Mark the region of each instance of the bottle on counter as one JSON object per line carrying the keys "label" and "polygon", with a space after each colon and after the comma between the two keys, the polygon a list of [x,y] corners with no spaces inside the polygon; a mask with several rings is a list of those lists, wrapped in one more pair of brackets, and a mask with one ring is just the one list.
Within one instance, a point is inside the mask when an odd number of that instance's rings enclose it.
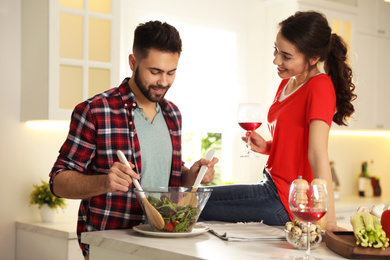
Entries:
{"label": "bottle on counter", "polygon": [[366,178],[364,177],[359,177],[358,181],[358,185],[359,195],[361,197],[365,197],[365,188]]}
{"label": "bottle on counter", "polygon": [[363,161],[361,168],[361,172],[358,181],[358,187],[359,195],[360,197],[364,197],[366,195],[365,193],[366,187],[366,183],[368,179],[370,179],[367,168],[368,168],[368,164],[366,160],[364,163]]}

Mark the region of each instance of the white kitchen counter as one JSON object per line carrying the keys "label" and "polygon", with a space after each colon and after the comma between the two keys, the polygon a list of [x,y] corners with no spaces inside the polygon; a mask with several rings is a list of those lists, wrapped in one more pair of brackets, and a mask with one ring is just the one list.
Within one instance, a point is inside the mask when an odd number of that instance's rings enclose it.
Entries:
{"label": "white kitchen counter", "polygon": [[16,228],[20,230],[25,230],[30,232],[44,234],[53,237],[68,239],[77,239],[76,227],[77,225],[77,217],[70,218],[61,218],[55,219],[55,221],[50,223],[50,222],[33,221],[27,220],[16,221]]}
{"label": "white kitchen counter", "polygon": [[390,197],[383,197],[385,196],[377,197],[368,196],[364,197],[360,197],[356,195],[357,196],[349,196],[341,197],[339,200],[335,201],[335,205],[336,217],[337,221],[343,223],[350,223],[350,218],[357,210],[361,206],[367,206],[370,210],[372,206],[376,204],[381,204],[381,203],[385,204],[386,208],[390,205]]}
{"label": "white kitchen counter", "polygon": [[[137,259],[227,259],[290,259],[301,256],[306,252],[295,249],[285,241],[265,241],[243,242],[228,242],[223,240],[208,232],[194,237],[180,238],[163,238],[151,237],[138,233],[131,229],[113,230],[89,232],[82,234],[82,242],[90,245],[90,260],[117,259],[127,259],[131,256]],[[340,226],[350,229],[349,218],[360,206],[366,206],[370,208],[372,205],[382,203],[389,207],[390,201],[390,197],[369,197],[350,196],[340,198],[335,204],[337,217],[341,215],[344,221],[339,221]],[[324,259],[345,259],[327,248],[323,241],[320,246],[312,251],[312,256]]]}
{"label": "white kitchen counter", "polygon": [[360,197],[356,195],[357,196],[349,196],[341,197],[339,200],[335,201],[335,205],[336,211],[339,210],[343,210],[348,209],[348,210],[352,209],[356,211],[359,206],[366,206],[370,208],[371,208],[372,205],[382,203],[388,206],[389,206],[390,202],[390,197],[382,197],[384,196],[376,197],[368,196],[364,197]]}
{"label": "white kitchen counter", "polygon": [[[180,260],[193,259],[222,259],[226,260],[249,259],[291,259],[304,255],[306,251],[294,249],[286,240],[278,241],[229,242],[223,240],[208,232],[193,237],[179,238],[160,238],[147,236],[130,229],[123,230],[112,230],[88,232],[82,234],[82,242],[90,245],[90,260],[117,259],[115,260],[128,259],[163,259],[172,260],[176,259]],[[317,248],[312,250],[312,255],[322,259],[345,259],[327,248],[324,242]]]}

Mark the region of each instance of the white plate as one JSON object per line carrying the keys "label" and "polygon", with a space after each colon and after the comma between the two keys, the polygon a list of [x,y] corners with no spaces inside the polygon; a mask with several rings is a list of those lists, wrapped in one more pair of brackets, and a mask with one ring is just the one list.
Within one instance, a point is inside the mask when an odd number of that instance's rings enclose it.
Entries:
{"label": "white plate", "polygon": [[152,231],[152,230],[149,224],[139,224],[141,225],[134,226],[133,229],[138,232],[147,235],[157,237],[165,237],[169,238],[180,237],[186,237],[195,236],[199,235],[208,231],[210,229],[206,226],[196,224],[193,228],[191,232],[158,232]]}

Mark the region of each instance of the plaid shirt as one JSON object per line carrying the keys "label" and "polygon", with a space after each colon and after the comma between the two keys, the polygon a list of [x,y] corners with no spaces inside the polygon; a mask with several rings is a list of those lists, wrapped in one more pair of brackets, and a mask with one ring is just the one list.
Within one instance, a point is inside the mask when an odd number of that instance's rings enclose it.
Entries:
{"label": "plaid shirt", "polygon": [[[134,94],[132,93],[128,84],[129,78],[126,78],[119,87],[108,90],[76,106],[73,112],[67,139],[61,148],[57,159],[50,174],[51,189],[53,178],[63,170],[73,170],[87,175],[108,174],[110,168],[115,161],[119,161],[116,155],[117,150],[123,151],[126,156],[136,167],[137,174],[142,175],[140,146],[134,123],[134,111],[137,106]],[[131,228],[141,223],[145,218],[141,207],[132,191],[133,183],[127,192],[120,192],[108,193],[82,200],[80,204],[77,231],[80,246],[84,254],[88,247],[80,241],[82,232],[99,230]],[[181,157],[181,130],[182,124],[180,111],[174,104],[164,99],[160,103],[166,123],[170,133],[173,148],[170,186],[181,186],[181,168],[183,164]]]}

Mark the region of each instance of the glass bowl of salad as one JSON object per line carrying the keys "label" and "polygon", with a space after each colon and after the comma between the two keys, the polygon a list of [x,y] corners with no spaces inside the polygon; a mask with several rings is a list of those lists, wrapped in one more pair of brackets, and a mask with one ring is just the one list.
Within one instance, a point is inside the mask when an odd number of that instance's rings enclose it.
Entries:
{"label": "glass bowl of salad", "polygon": [[[146,213],[145,208],[143,198],[145,197],[149,202],[161,215],[164,221],[164,226],[161,230],[155,226],[148,219],[147,213],[146,216],[146,221],[151,227],[152,231],[161,232],[191,232],[209,198],[212,192],[212,188],[203,187],[199,187],[196,192],[191,192],[192,187],[161,187],[157,188],[143,188],[143,191],[134,189],[137,199]],[[188,201],[188,196],[192,196],[192,203],[187,204],[183,203]],[[194,200],[197,203],[193,203]]]}

